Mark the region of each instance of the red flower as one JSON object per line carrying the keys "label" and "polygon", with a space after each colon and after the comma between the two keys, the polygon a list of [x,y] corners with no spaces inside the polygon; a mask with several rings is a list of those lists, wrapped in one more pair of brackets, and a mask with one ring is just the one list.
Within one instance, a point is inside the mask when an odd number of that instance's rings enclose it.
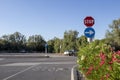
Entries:
{"label": "red flower", "polygon": [[112,70],[113,70],[112,66],[109,66],[109,69]]}
{"label": "red flower", "polygon": [[101,67],[105,62],[106,56],[103,52],[102,52],[101,51],[100,56],[101,62],[99,63]]}
{"label": "red flower", "polygon": [[119,49],[116,53],[120,56],[120,51]]}
{"label": "red flower", "polygon": [[120,63],[120,60],[117,60],[118,63]]}
{"label": "red flower", "polygon": [[110,61],[109,64],[113,64],[113,61]]}
{"label": "red flower", "polygon": [[82,70],[85,70],[85,68],[82,68]]}
{"label": "red flower", "polygon": [[108,74],[106,74],[106,79],[108,79],[110,75]]}
{"label": "red flower", "polygon": [[91,67],[90,65],[89,70],[93,70],[94,69],[92,65]]}
{"label": "red flower", "polygon": [[106,61],[101,61],[100,64],[101,67],[105,62]]}
{"label": "red flower", "polygon": [[118,60],[116,57],[112,57],[112,61],[114,62]]}
{"label": "red flower", "polygon": [[102,76],[100,80],[104,80],[104,76],[103,78]]}
{"label": "red flower", "polygon": [[116,57],[116,53],[115,52],[112,56],[112,62],[114,62],[118,60]]}
{"label": "red flower", "polygon": [[106,55],[105,54],[101,52],[100,55],[101,60],[104,61],[106,59]]}
{"label": "red flower", "polygon": [[86,75],[92,74],[91,73],[91,71],[87,71]]}
{"label": "red flower", "polygon": [[120,63],[120,60],[117,58],[116,57],[118,53],[114,53],[113,55],[112,53],[112,59],[109,63],[109,64],[113,64],[113,62],[117,62]]}
{"label": "red flower", "polygon": [[92,74],[91,73],[94,68],[93,67],[93,66],[90,66],[87,72],[86,71],[86,75]]}

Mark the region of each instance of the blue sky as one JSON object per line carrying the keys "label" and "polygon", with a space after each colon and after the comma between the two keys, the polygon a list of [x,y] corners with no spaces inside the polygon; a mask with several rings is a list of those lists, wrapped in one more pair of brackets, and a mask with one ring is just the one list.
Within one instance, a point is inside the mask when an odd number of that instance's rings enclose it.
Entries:
{"label": "blue sky", "polygon": [[101,39],[105,37],[106,30],[109,29],[108,26],[113,23],[112,22],[113,20],[118,19],[120,18],[120,0],[0,0],[0,36],[4,35],[5,34],[9,34],[13,33],[17,31],[23,34],[28,37],[29,36],[33,35],[38,34],[42,35],[45,40],[49,40],[55,37],[62,38],[63,38],[64,32],[70,30],[76,30],[79,32],[79,36],[84,35],[85,25],[83,24],[83,20],[86,16],[90,16],[94,17],[95,21],[95,25],[92,27],[94,28],[96,33],[95,35],[95,39]]}

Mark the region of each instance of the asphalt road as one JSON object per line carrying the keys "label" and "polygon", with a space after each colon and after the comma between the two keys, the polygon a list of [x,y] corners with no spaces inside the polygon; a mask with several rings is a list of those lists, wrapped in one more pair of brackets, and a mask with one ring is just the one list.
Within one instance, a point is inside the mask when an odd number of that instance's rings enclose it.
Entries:
{"label": "asphalt road", "polygon": [[74,56],[68,57],[70,56],[54,56],[56,55],[52,56],[52,54],[50,58],[0,58],[0,80],[71,80],[71,71],[74,65],[76,65],[76,58]]}

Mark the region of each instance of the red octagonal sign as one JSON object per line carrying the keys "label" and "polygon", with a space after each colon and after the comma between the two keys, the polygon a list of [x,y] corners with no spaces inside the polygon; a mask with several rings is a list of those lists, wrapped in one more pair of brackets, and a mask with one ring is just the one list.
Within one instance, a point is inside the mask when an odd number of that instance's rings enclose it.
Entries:
{"label": "red octagonal sign", "polygon": [[84,24],[88,27],[92,27],[93,26],[95,22],[93,17],[89,16],[87,16],[84,20]]}

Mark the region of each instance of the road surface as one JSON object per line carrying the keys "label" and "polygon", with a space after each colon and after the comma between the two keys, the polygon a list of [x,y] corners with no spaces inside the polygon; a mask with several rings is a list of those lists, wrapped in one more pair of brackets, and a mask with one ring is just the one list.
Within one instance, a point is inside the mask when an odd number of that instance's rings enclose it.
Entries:
{"label": "road surface", "polygon": [[68,57],[70,56],[55,56],[55,55],[48,58],[0,58],[0,80],[71,80],[71,71],[74,65],[76,65],[76,58],[74,56]]}

